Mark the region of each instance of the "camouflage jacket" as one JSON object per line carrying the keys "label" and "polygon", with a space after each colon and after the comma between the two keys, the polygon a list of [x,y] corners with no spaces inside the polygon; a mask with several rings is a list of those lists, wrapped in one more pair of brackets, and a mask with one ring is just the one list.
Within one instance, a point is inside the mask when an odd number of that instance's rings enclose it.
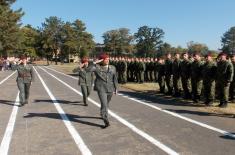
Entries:
{"label": "camouflage jacket", "polygon": [[17,68],[17,71],[18,75],[16,80],[17,82],[30,83],[33,81],[34,81],[34,73],[32,65],[25,64],[27,65],[25,66],[21,64],[21,66],[20,64]]}

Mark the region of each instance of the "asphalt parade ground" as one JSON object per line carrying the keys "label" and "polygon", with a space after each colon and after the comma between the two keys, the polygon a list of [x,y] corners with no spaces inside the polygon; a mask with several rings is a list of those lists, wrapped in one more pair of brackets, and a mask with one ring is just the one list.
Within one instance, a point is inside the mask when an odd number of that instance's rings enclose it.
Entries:
{"label": "asphalt parade ground", "polygon": [[0,139],[1,143],[0,148],[0,155],[81,155],[79,154],[87,155],[91,154],[102,155],[156,155],[173,154],[196,155],[235,155],[235,118],[229,115],[214,115],[204,112],[198,112],[196,108],[179,103],[175,103],[174,99],[169,99],[151,96],[121,88],[118,95],[114,95],[111,101],[109,109],[109,118],[111,126],[104,128],[104,123],[100,116],[100,106],[97,93],[93,90],[90,96],[88,106],[83,106],[81,92],[78,83],[77,77],[64,74],[51,67],[41,66],[35,66],[35,81],[31,84],[29,104],[19,108],[19,94],[16,82],[16,72],[10,71],[0,72]]}

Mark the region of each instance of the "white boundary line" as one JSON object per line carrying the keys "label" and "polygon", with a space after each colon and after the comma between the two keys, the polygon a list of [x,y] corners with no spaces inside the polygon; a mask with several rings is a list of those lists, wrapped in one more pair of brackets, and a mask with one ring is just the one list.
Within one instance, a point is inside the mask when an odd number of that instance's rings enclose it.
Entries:
{"label": "white boundary line", "polygon": [[2,84],[14,74],[17,72],[15,70],[14,72],[4,79],[0,82],[0,86]]}
{"label": "white boundary line", "polygon": [[[159,141],[154,138],[148,134],[143,131],[139,129],[135,126],[127,121],[110,110],[108,110],[108,111],[111,116],[115,118],[120,122],[125,125],[133,131],[147,140],[165,152],[171,155],[178,155],[178,153],[173,150]],[[38,67],[48,74],[66,86],[72,90],[76,93],[82,96],[82,93],[77,90],[69,85],[52,74],[48,72],[44,69],[42,67]],[[100,107],[100,103],[99,105],[97,102],[90,98],[88,98],[88,100],[98,107]]]}
{"label": "white boundary line", "polygon": [[[189,122],[200,126],[217,132],[230,137],[235,138],[235,134],[233,134],[227,131],[214,127],[198,121],[194,120],[190,118],[188,118],[179,114],[177,114],[177,113],[162,109],[162,108],[156,106],[142,101],[128,96],[120,93],[118,94],[128,99],[135,101],[137,103],[139,103],[147,106],[160,111],[164,112],[173,116],[184,120]],[[57,71],[54,69],[52,69],[48,67],[45,67],[48,69],[58,73],[69,77],[74,79],[78,79],[76,78],[75,78],[71,76],[65,74],[61,72]]]}
{"label": "white boundary line", "polygon": [[18,91],[17,95],[13,109],[8,123],[4,136],[1,143],[0,150],[0,155],[7,155],[8,153],[9,147],[12,137],[12,136],[14,129],[16,118],[18,110],[19,106],[18,108],[19,102],[19,93]]}
{"label": "white boundary line", "polygon": [[88,147],[86,145],[77,131],[70,121],[66,114],[59,104],[56,99],[47,86],[42,78],[34,67],[33,67],[41,82],[48,94],[53,102],[64,123],[74,140],[80,150],[83,155],[90,155],[92,154]]}

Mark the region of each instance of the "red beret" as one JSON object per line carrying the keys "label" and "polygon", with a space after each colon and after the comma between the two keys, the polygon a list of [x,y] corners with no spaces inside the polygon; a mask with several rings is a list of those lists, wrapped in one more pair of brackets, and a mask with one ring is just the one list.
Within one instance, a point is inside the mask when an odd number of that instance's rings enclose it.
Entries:
{"label": "red beret", "polygon": [[87,57],[83,57],[81,61],[83,62],[81,63],[85,63],[88,62],[88,58]]}
{"label": "red beret", "polygon": [[226,56],[228,55],[224,52],[220,52],[222,53],[219,53],[218,57],[222,56]]}
{"label": "red beret", "polygon": [[28,58],[25,56],[21,56],[20,58],[21,60],[26,59]]}
{"label": "red beret", "polygon": [[208,53],[204,56],[207,57],[211,57],[213,55],[210,53]]}
{"label": "red beret", "polygon": [[99,59],[105,59],[110,57],[108,55],[104,53],[105,54],[101,54],[99,57]]}

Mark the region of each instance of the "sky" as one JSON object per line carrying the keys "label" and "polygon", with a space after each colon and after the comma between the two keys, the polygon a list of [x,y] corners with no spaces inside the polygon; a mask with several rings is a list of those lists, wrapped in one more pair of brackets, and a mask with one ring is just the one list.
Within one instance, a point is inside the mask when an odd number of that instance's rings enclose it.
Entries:
{"label": "sky", "polygon": [[11,8],[16,9],[22,8],[25,14],[22,18],[21,23],[24,25],[29,24],[36,28],[41,26],[45,19],[51,16],[57,16],[67,23],[67,21],[72,22],[78,19],[82,20],[85,24],[87,28],[87,31],[93,35],[95,42],[99,43],[103,43],[103,39],[102,36],[104,32],[115,29],[122,28],[126,28],[130,29],[130,33],[133,34],[137,32],[139,27],[146,25],[153,28],[156,27],[163,29],[165,33],[163,41],[169,43],[175,47],[179,46],[186,47],[188,42],[192,41],[205,44],[212,50],[218,50],[221,46],[221,36],[232,27],[235,26],[235,0],[17,0]]}

